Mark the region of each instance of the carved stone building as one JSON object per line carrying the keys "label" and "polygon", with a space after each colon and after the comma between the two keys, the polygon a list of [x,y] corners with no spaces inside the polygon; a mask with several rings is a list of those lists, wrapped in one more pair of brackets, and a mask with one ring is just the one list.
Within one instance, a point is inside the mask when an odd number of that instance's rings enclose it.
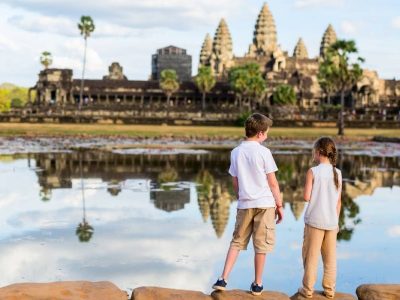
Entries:
{"label": "carved stone building", "polygon": [[[219,80],[226,80],[229,69],[235,66],[239,66],[249,63],[254,63],[258,64],[269,86],[266,97],[271,97],[275,87],[281,84],[289,84],[294,88],[298,96],[298,104],[303,108],[319,106],[324,96],[318,82],[317,76],[320,62],[323,58],[328,47],[338,39],[333,26],[329,24],[322,37],[318,57],[309,57],[306,46],[302,38],[299,39],[291,56],[279,47],[276,25],[272,14],[267,4],[264,4],[258,16],[255,26],[253,40],[249,47],[248,52],[242,57],[235,56],[232,52],[232,38],[226,21],[222,18],[215,32],[213,43],[208,33],[205,38],[200,53],[200,65],[210,66]],[[384,80],[379,78],[376,71],[364,70],[363,76],[354,89],[352,97],[355,101],[355,106],[360,107],[387,104],[398,105],[398,97],[400,90],[400,80]]]}
{"label": "carved stone building", "polygon": [[[235,56],[233,52],[233,43],[227,22],[223,18],[219,23],[213,38],[207,34],[202,45],[198,65],[211,67],[217,79],[217,83],[207,96],[208,108],[213,107],[215,111],[237,110],[234,93],[226,79],[230,68],[251,63],[258,64],[267,83],[267,89],[265,95],[254,104],[258,107],[264,107],[271,102],[273,92],[278,85],[288,84],[293,87],[297,95],[297,102],[300,107],[315,109],[325,102],[326,98],[318,82],[317,76],[320,63],[328,47],[337,40],[337,35],[332,25],[328,25],[322,36],[318,56],[310,57],[304,40],[300,37],[292,53],[279,48],[277,28],[272,14],[267,4],[264,4],[257,18],[254,29],[253,38],[247,52],[244,56]],[[166,97],[159,85],[160,72],[164,69],[175,69],[181,82],[179,91],[174,94],[171,99],[174,106],[182,109],[197,108],[201,107],[201,94],[194,84],[191,74],[191,56],[187,54],[185,49],[170,46],[158,50],[152,57],[152,71],[151,80],[145,81],[128,80],[124,74],[121,66],[115,62],[111,64],[108,75],[101,80],[85,79],[83,95],[86,102],[94,104],[104,104],[133,105],[141,109],[145,108],[154,109],[167,107]],[[33,102],[39,105],[52,103],[58,105],[75,104],[78,100],[81,80],[72,78],[72,69],[45,69],[40,72],[38,82],[31,90],[36,90],[36,97]],[[398,107],[400,99],[400,81],[395,79],[391,80],[380,79],[377,72],[372,70],[364,70],[362,77],[355,86],[349,99],[356,108],[388,106]],[[333,96],[333,101],[338,101],[338,97]]]}
{"label": "carved stone building", "polygon": [[191,77],[192,69],[192,60],[191,56],[187,54],[185,49],[180,48],[173,46],[169,46],[157,50],[157,53],[152,55],[152,80],[159,80],[161,72],[166,69],[171,69],[175,70],[180,81],[190,81],[192,76]]}

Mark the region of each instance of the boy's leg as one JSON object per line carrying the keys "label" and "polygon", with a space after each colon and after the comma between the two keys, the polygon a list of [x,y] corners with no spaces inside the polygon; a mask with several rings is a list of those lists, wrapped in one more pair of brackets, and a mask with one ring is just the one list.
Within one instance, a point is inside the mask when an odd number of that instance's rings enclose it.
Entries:
{"label": "boy's leg", "polygon": [[317,277],[317,269],[319,256],[321,251],[321,247],[324,236],[324,230],[319,229],[312,227],[308,225],[305,225],[302,253],[304,270],[302,294],[308,297],[311,297],[314,291],[314,287]]}
{"label": "boy's leg", "polygon": [[222,277],[225,281],[227,279],[235,263],[240,250],[230,247],[227,254],[225,263],[222,275],[221,274],[221,279]]}
{"label": "boy's leg", "polygon": [[255,210],[258,212],[254,215],[253,230],[253,242],[255,253],[254,259],[255,277],[254,282],[260,286],[262,285],[262,277],[267,253],[272,251],[275,243],[275,208],[260,208]]}
{"label": "boy's leg", "polygon": [[252,230],[252,219],[253,209],[238,209],[236,217],[235,229],[233,233],[233,237],[226,258],[223,272],[221,277],[226,281],[235,263],[240,250],[246,250],[251,234]]}
{"label": "boy's leg", "polygon": [[323,241],[321,250],[324,267],[324,271],[322,284],[325,293],[327,297],[333,297],[335,293],[337,267],[336,266],[336,250],[337,230],[325,230],[325,236]]}
{"label": "boy's leg", "polygon": [[255,253],[254,261],[255,271],[255,283],[259,285],[260,287],[262,284],[262,276],[264,268],[266,258],[266,254],[264,253]]}

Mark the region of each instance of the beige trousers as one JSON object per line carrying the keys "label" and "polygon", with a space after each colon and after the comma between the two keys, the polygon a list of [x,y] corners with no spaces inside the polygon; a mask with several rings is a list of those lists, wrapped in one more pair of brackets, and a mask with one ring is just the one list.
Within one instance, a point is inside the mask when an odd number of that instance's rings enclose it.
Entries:
{"label": "beige trousers", "polygon": [[314,291],[314,287],[317,277],[318,260],[321,252],[324,269],[322,285],[325,293],[328,296],[333,296],[335,292],[336,282],[336,252],[337,230],[324,230],[315,228],[305,224],[304,234],[304,238],[302,252],[304,270],[303,285],[303,292],[308,296],[312,296]]}

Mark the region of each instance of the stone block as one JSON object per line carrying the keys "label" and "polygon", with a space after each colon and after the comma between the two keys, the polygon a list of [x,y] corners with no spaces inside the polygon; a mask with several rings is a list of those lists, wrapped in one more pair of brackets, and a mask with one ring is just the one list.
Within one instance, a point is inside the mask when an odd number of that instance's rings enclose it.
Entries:
{"label": "stone block", "polygon": [[212,300],[212,298],[208,295],[201,293],[203,292],[172,289],[155,287],[141,287],[134,289],[130,300],[189,300],[187,299],[194,300]]}
{"label": "stone block", "polygon": [[105,282],[72,281],[70,282],[36,283],[24,283],[14,284],[1,288],[0,289],[0,299],[5,300],[72,300],[70,299],[79,300],[98,300],[102,299],[106,300],[127,300],[128,296],[126,292],[121,291],[120,289],[110,282]]}
{"label": "stone block", "polygon": [[[358,299],[354,296],[353,295],[344,293],[336,292],[334,297],[333,300],[355,300]],[[330,298],[325,297],[325,296],[322,291],[315,291],[312,298],[310,299],[317,300],[326,300]],[[311,298],[307,298],[298,293],[297,293],[290,297],[291,300],[307,300]]]}
{"label": "stone block", "polygon": [[229,290],[225,291],[214,291],[211,295],[213,300],[269,300],[287,300],[291,299],[285,294],[280,292],[270,291],[263,291],[261,295],[257,296],[252,295],[249,291],[237,290]]}
{"label": "stone block", "polygon": [[363,284],[358,287],[356,291],[359,300],[400,300],[400,284]]}

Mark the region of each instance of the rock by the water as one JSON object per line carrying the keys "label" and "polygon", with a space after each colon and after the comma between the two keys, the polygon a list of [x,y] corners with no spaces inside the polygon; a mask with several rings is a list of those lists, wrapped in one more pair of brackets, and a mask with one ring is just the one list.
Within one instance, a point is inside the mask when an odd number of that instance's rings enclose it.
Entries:
{"label": "rock by the water", "polygon": [[131,300],[189,300],[187,299],[194,300],[212,300],[211,296],[202,293],[197,291],[191,291],[171,289],[166,288],[152,287],[140,287],[135,289],[134,288],[132,295]]}
{"label": "rock by the water", "polygon": [[[336,292],[334,297],[333,300],[355,300],[358,299],[354,296],[353,295],[344,293]],[[312,298],[310,299],[317,300],[326,300],[329,298],[325,297],[325,296],[322,291],[315,291]],[[307,300],[310,298],[307,298],[298,293],[297,293],[290,297],[291,300]]]}
{"label": "rock by the water", "polygon": [[1,288],[0,289],[0,299],[5,300],[72,300],[70,299],[79,300],[127,300],[128,297],[126,293],[122,291],[116,286],[110,282],[105,281],[101,282],[75,281],[69,282],[37,283],[26,283],[14,284]]}
{"label": "rock by the water", "polygon": [[358,287],[356,291],[359,300],[400,300],[400,284],[363,284]]}
{"label": "rock by the water", "polygon": [[261,295],[260,296],[256,296],[252,295],[249,291],[237,290],[228,290],[226,291],[214,291],[211,295],[214,300],[256,300],[254,299],[261,300],[290,300],[289,296],[285,294],[280,292],[270,291],[263,291]]}

